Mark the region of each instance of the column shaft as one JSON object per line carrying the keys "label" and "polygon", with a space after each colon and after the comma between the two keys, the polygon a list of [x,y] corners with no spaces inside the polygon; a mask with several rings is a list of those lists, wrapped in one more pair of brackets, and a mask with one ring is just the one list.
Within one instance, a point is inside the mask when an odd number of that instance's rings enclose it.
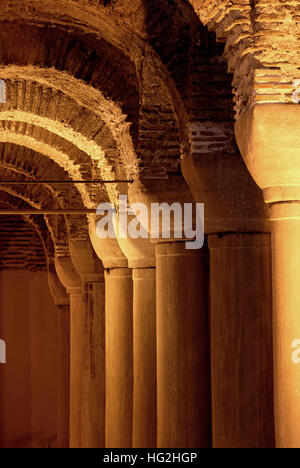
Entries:
{"label": "column shaft", "polygon": [[133,318],[134,380],[133,403],[133,448],[156,448],[157,415],[156,400],[156,272],[155,268],[133,269]]}
{"label": "column shaft", "polygon": [[133,401],[133,299],[132,272],[127,268],[115,268],[117,269],[108,270],[105,275],[106,281],[106,398],[106,412],[105,416],[106,424],[106,448],[128,448],[132,447],[132,423]]}
{"label": "column shaft", "polygon": [[82,390],[81,413],[81,448],[105,448],[105,297],[104,276],[102,280],[83,283],[84,317],[83,315],[82,344]]}
{"label": "column shaft", "polygon": [[207,287],[204,249],[196,251],[186,250],[185,243],[175,242],[156,245],[157,271],[157,379],[158,431],[158,447],[165,448],[198,448],[207,447],[211,444],[210,423],[209,349],[208,344]]}
{"label": "column shaft", "polygon": [[209,240],[211,259],[211,340],[212,396],[213,444],[214,448],[263,448],[274,447],[273,396],[272,347],[272,310],[271,261],[270,236],[266,234],[211,236]]}
{"label": "column shaft", "polygon": [[57,448],[69,448],[69,428],[70,406],[70,305],[57,305],[58,325],[58,371],[57,394]]}
{"label": "column shaft", "polygon": [[82,394],[82,364],[83,336],[82,332],[84,311],[84,305],[81,287],[77,289],[69,290],[70,296],[70,448],[81,448],[81,416]]}
{"label": "column shaft", "polygon": [[273,274],[274,320],[274,372],[275,406],[276,444],[278,448],[300,448],[300,353],[296,351],[300,346],[300,209],[300,203],[283,203],[272,207],[272,217],[273,221],[272,232]]}

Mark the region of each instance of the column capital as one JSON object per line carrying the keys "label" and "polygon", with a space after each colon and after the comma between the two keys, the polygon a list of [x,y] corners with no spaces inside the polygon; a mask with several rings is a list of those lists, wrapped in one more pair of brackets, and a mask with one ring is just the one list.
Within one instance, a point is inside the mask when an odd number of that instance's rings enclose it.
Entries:
{"label": "column capital", "polygon": [[102,282],[104,279],[104,271],[102,263],[96,254],[91,244],[90,240],[70,240],[69,245],[71,258],[74,266],[81,278],[83,282]]}
{"label": "column capital", "polygon": [[128,260],[128,266],[133,269],[140,268],[155,268],[156,263],[155,252],[155,247],[149,239],[132,239],[129,237],[126,239],[118,239],[119,244],[122,251]]}
{"label": "column capital", "polygon": [[102,261],[104,269],[119,268],[128,268],[128,261],[126,257],[122,251],[119,245],[117,238],[109,238],[103,239],[98,236],[96,230],[98,221],[100,220],[100,217],[95,215],[89,215],[89,232],[91,243],[97,256]]}
{"label": "column capital", "polygon": [[257,105],[247,110],[235,124],[236,139],[247,167],[254,180],[263,191],[266,204],[271,203],[293,201],[300,201],[300,106],[293,104],[272,104],[268,105]]}
{"label": "column capital", "polygon": [[[251,177],[239,152],[229,153],[222,151],[207,151],[203,154],[197,148],[197,139],[201,137],[202,128],[198,128],[199,135],[192,136],[195,140],[192,144],[191,155],[181,160],[181,166],[183,174],[193,193],[195,200],[199,203],[204,203],[205,217],[205,222],[204,226],[206,234],[214,234],[220,232],[254,232],[269,231],[267,209],[264,204],[263,195]],[[214,135],[212,130],[212,139],[217,138],[218,134]]]}
{"label": "column capital", "polygon": [[77,272],[73,264],[72,260],[70,256],[64,257],[55,257],[55,266],[58,277],[61,282],[66,289],[69,294],[81,294],[82,290],[82,285],[81,278]]}
{"label": "column capital", "polygon": [[50,292],[54,300],[56,306],[58,306],[69,305],[70,301],[69,300],[68,294],[65,288],[59,279],[56,271],[54,263],[51,262],[48,266],[48,280]]}
{"label": "column capital", "polygon": [[[128,196],[130,204],[143,204],[147,209],[147,218],[138,214],[139,220],[141,224],[148,233],[150,242],[141,247],[140,252],[147,246],[148,250],[147,255],[151,254],[152,262],[149,266],[155,266],[153,254],[154,252],[149,245],[150,243],[155,244],[162,242],[178,242],[186,240],[192,241],[192,239],[185,238],[184,225],[185,204],[195,204],[194,198],[186,182],[182,176],[173,176],[171,175],[164,179],[151,179],[141,178],[136,180],[130,187],[128,192]],[[164,218],[170,214],[170,223],[166,223],[166,226],[162,224],[162,219],[158,219],[157,213],[163,209],[164,211]],[[196,227],[196,210],[193,209],[189,228]],[[179,237],[175,237],[175,230],[180,231]],[[174,208],[176,208],[176,224],[175,223]],[[153,232],[157,230],[156,237]]]}

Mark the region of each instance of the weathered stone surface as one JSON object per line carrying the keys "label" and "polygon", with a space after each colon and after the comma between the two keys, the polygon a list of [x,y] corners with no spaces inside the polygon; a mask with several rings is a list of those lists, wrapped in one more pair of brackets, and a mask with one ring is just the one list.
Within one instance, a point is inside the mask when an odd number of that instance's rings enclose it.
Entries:
{"label": "weathered stone surface", "polygon": [[[129,202],[205,202],[207,216],[206,235],[243,232],[246,240],[255,232],[269,230],[261,192],[251,179],[238,151],[234,135],[234,114],[240,123],[248,107],[292,103],[293,81],[299,77],[299,54],[298,50],[300,3],[294,0],[134,0],[2,0],[0,12],[0,160],[0,208],[19,209],[95,209],[101,202],[116,202],[119,194],[128,195]],[[102,416],[100,434],[93,408],[99,392],[93,381],[96,371],[93,346],[97,346],[99,362],[97,377],[102,398],[97,415],[104,409],[104,355],[106,359],[107,401],[106,439],[109,446],[131,446],[131,424],[133,411],[133,444],[143,444],[138,438],[139,426],[147,419],[149,408],[141,415],[137,409],[143,406],[142,394],[151,399],[151,411],[156,415],[155,392],[133,384],[133,376],[144,376],[142,353],[135,348],[135,357],[132,361],[133,346],[143,349],[145,322],[136,322],[143,303],[143,286],[151,277],[151,290],[145,307],[152,332],[148,345],[153,384],[155,377],[154,337],[158,336],[159,366],[158,445],[186,446],[210,445],[209,383],[208,372],[207,281],[206,258],[199,259],[196,252],[186,254],[183,244],[171,242],[154,248],[151,243],[98,239],[95,228],[99,217],[91,213],[78,215],[69,214],[17,217],[0,217],[0,268],[45,269],[53,257],[71,299],[71,446],[104,443],[104,421]],[[227,313],[238,316],[240,299],[244,292],[224,269],[224,280],[231,280],[234,310]],[[66,312],[60,328],[61,351],[68,360],[69,342],[62,340],[69,316]],[[1,185],[1,180],[28,181],[47,180],[47,184]],[[154,266],[158,268],[158,297],[154,305]],[[103,266],[106,271],[106,325],[104,319]],[[135,320],[132,324],[132,272],[135,268],[133,294]],[[151,445],[155,445],[156,422],[153,417]],[[154,322],[156,303],[159,309],[157,335]],[[49,181],[67,181],[66,186]],[[265,284],[257,273],[259,287]],[[92,183],[97,179],[112,184]],[[103,349],[106,332],[106,357]],[[66,415],[62,426],[69,423]],[[290,168],[294,161],[290,153]]]}
{"label": "weathered stone surface", "polygon": [[250,105],[264,103],[292,103],[293,81],[299,78],[299,49],[297,45],[299,40],[299,18],[300,6],[299,2],[292,0],[281,1],[259,0],[255,1],[247,0],[214,0],[191,0],[203,23],[216,33],[218,40],[226,43],[224,55],[228,63],[229,71],[234,73],[233,85],[235,94],[236,112],[237,118]]}

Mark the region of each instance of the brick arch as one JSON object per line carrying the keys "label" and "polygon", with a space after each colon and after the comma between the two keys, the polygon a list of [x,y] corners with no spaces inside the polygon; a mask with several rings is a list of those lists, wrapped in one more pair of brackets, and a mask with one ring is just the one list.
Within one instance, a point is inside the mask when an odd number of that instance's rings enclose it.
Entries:
{"label": "brick arch", "polygon": [[[78,179],[87,179],[125,180],[132,179],[137,171],[137,160],[129,130],[129,125],[125,122],[125,118],[118,107],[102,98],[101,94],[95,90],[95,97],[88,87],[77,80],[60,72],[51,71],[51,80],[44,79],[48,71],[39,69],[38,81],[32,81],[32,69],[21,68],[17,70],[13,69],[2,70],[1,76],[7,76],[7,103],[0,105],[0,129],[31,135],[48,141],[56,148],[61,148],[69,156],[64,163],[70,170],[72,177]],[[116,194],[125,189],[112,184],[107,187],[111,191],[110,197],[115,198]],[[84,201],[87,205],[91,204],[88,192],[84,195]],[[75,97],[70,97],[71,89],[75,90]],[[63,159],[60,155],[60,164],[63,164]],[[60,87],[56,84],[61,80]],[[18,78],[23,74],[23,79]]]}
{"label": "brick arch", "polygon": [[[55,252],[53,240],[51,236],[46,223],[43,217],[34,215],[20,215],[28,224],[32,225],[40,239],[44,249],[48,264],[54,256]],[[22,200],[16,198],[6,193],[5,200],[3,196],[0,204],[1,208],[8,209],[31,208],[31,206]]]}
{"label": "brick arch", "polygon": [[[25,135],[22,133],[10,130],[6,130],[0,129],[0,142],[5,143],[11,143],[18,146],[23,146],[35,152],[39,153],[52,160],[66,172],[71,180],[85,180],[78,166],[74,161],[70,160],[69,155],[55,148],[50,145],[31,136]],[[78,184],[78,191],[83,201],[83,204],[87,206],[91,203],[90,195],[84,184]]]}
{"label": "brick arch", "polygon": [[[104,167],[109,166],[112,159],[118,159],[129,177],[134,175],[134,167],[136,163],[136,157],[131,136],[129,131],[130,125],[126,120],[126,116],[119,105],[105,98],[101,92],[66,73],[55,69],[48,69],[37,67],[12,65],[5,67],[0,67],[0,76],[7,81],[7,103],[1,106],[2,111],[9,111],[16,110],[28,113],[28,119],[34,115],[43,118],[50,118],[57,123],[59,134],[72,140],[79,148],[83,149],[92,157],[98,157]],[[46,125],[50,124],[45,121]]]}
{"label": "brick arch", "polygon": [[[50,180],[67,181],[72,182],[65,171],[51,160],[45,158],[43,154],[36,152],[25,147],[12,144],[0,143],[0,167],[13,173],[13,177],[8,173],[3,180],[20,178],[20,180]],[[69,183],[65,185],[55,184],[31,185],[23,185],[24,190],[30,192],[33,187],[39,198],[49,203],[45,208],[55,208],[64,209],[73,208],[80,209],[85,208],[79,192],[74,183]],[[66,215],[66,222],[68,223],[70,235],[78,235],[88,237],[88,229],[84,222],[74,218],[73,216]]]}
{"label": "brick arch", "polygon": [[[20,199],[25,203],[19,205],[19,208],[28,208],[28,206],[37,209],[52,209],[58,207],[57,201],[54,196],[50,200],[47,195],[46,202],[41,199],[41,189],[37,192],[37,186],[25,186],[21,185],[3,186],[0,185],[0,190],[13,197]],[[44,219],[53,240],[53,243],[55,247],[55,252],[59,255],[66,255],[69,251],[69,235],[70,229],[69,224],[65,216],[61,215],[51,216],[45,215]],[[24,180],[24,176],[19,173],[17,169],[7,168],[3,167],[0,162],[0,180],[6,180],[10,179],[17,180]],[[49,194],[48,189],[44,189],[47,194]],[[53,207],[53,201],[57,205]],[[33,187],[30,192],[30,187]]]}
{"label": "brick arch", "polygon": [[[46,160],[43,154],[34,151],[23,146],[1,143],[0,146],[0,166],[2,169],[0,180],[57,180],[71,180],[66,172],[51,160]],[[66,185],[55,184],[39,185],[23,185],[19,186],[20,192],[28,198],[32,192],[31,199],[34,201],[36,209],[41,207],[51,209],[76,208],[78,209],[85,208],[78,190],[79,184],[70,183]],[[66,238],[85,239],[89,239],[87,220],[83,215],[64,215],[68,233],[63,230],[62,238],[66,233]],[[49,216],[49,223],[56,226],[55,217]],[[102,188],[102,200],[108,200],[107,195]],[[6,186],[8,192],[11,186]],[[97,196],[97,203],[100,201]]]}
{"label": "brick arch", "polygon": [[[180,0],[158,0],[150,3],[143,0],[134,3],[121,0],[118,5],[110,4],[105,8],[82,1],[84,13],[79,26],[80,11],[76,2],[62,2],[58,5],[50,1],[36,12],[33,1],[26,2],[26,9],[20,9],[21,2],[13,2],[0,14],[3,24],[3,35],[6,27],[5,18],[13,14],[15,22],[12,28],[24,28],[25,34],[32,33],[33,39],[41,42],[40,48],[25,57],[15,50],[17,41],[11,29],[5,37],[11,36],[0,57],[4,74],[7,66],[11,71],[15,66],[21,68],[31,68],[32,77],[36,68],[44,68],[47,74],[52,66],[64,76],[73,77],[75,81],[86,85],[87,94],[101,91],[106,99],[119,104],[123,114],[127,113],[133,145],[131,167],[140,166],[136,173],[158,176],[168,173],[180,173],[180,155],[189,155],[191,151],[191,122],[233,119],[230,79],[224,63],[210,63],[216,44],[210,50],[210,40],[193,9]],[[99,46],[118,60],[118,74],[123,70],[132,82],[125,81],[126,93],[122,84],[116,91],[114,77],[110,85],[106,79],[106,71],[102,80],[101,74],[93,76],[91,64],[98,56]],[[132,102],[131,87],[139,98],[138,106],[134,104],[134,119],[126,109],[126,101]],[[225,146],[233,136],[233,121],[231,130],[225,129]],[[115,70],[108,59],[105,63],[113,76]],[[57,57],[57,44],[62,51],[62,57]],[[226,82],[220,84],[219,72]],[[180,49],[176,46],[180,41],[184,42]],[[51,23],[51,28],[45,28],[47,22]],[[157,27],[161,21],[166,27]],[[182,70],[182,63],[186,64],[186,69]],[[110,197],[115,197],[118,189]],[[45,38],[40,37],[43,30]],[[57,34],[56,44],[53,38]],[[128,14],[122,16],[122,11]]]}
{"label": "brick arch", "polygon": [[[45,254],[47,265],[48,265],[54,255],[55,250],[53,240],[43,217],[39,216],[29,215],[20,216],[26,223],[31,225],[39,238]],[[2,191],[1,198],[0,208],[9,210],[10,209],[31,208],[31,205],[21,199]],[[26,244],[24,246],[26,249]]]}
{"label": "brick arch", "polygon": [[[83,33],[80,29],[64,28],[57,23],[50,28],[47,24],[29,24],[3,20],[1,24],[0,39],[1,46],[0,59],[1,64],[5,66],[12,64],[23,66],[28,65],[42,67],[48,69],[54,68],[75,77],[90,86],[100,91],[105,97],[113,102],[118,102],[131,125],[133,135],[136,130],[138,120],[139,102],[139,85],[134,62],[113,45],[100,37],[95,37],[91,34]],[[22,43],[17,42],[22,36]]]}
{"label": "brick arch", "polygon": [[[139,91],[139,84],[134,63],[117,49],[102,38],[95,39],[91,34],[83,34],[80,30],[76,32],[62,29],[58,24],[55,28],[50,28],[46,25],[31,25],[2,21],[0,32],[0,44],[2,44],[0,55],[0,62],[3,67],[12,65],[24,67],[28,66],[60,71],[60,75],[67,75],[84,84],[89,96],[94,88],[103,96],[102,105],[104,100],[117,103],[124,117],[130,136],[136,141],[138,137],[139,109],[140,102]],[[103,149],[94,142],[82,136],[80,142],[77,135],[73,135],[71,129],[64,125],[64,131],[66,138],[70,138],[98,155],[104,165]],[[26,102],[32,100],[34,105],[41,96],[45,105],[54,97],[54,91],[50,97],[42,90],[32,90],[32,96],[30,96],[30,86],[27,81],[25,92],[20,91],[18,95],[19,104],[23,96]],[[75,107],[77,103],[71,102],[69,107],[64,96],[58,95],[58,99],[66,108]],[[58,109],[54,109],[54,104],[50,102],[49,111],[54,110],[54,115],[59,114]],[[18,39],[22,35],[22,44],[18,44]],[[110,138],[112,147],[114,147],[114,139]],[[107,127],[99,122],[104,131]],[[40,108],[44,107],[40,98]],[[56,81],[59,82],[59,76],[56,74]],[[85,117],[92,121],[91,115]],[[72,85],[68,91],[72,94]],[[83,112],[80,108],[78,115]],[[67,118],[66,111],[63,118]],[[105,134],[106,139],[110,136]],[[110,105],[110,110],[114,106]],[[99,127],[95,130],[99,132]]]}
{"label": "brick arch", "polygon": [[[179,168],[180,144],[184,152],[188,144],[188,127],[185,118],[185,109],[171,77],[158,55],[149,44],[147,37],[143,37],[137,30],[137,26],[144,16],[143,6],[139,4],[133,14],[130,23],[127,15],[122,14],[122,3],[111,9],[109,4],[106,8],[83,0],[82,2],[64,1],[59,3],[51,1],[46,4],[34,1],[26,2],[26,8],[22,8],[22,2],[11,2],[0,13],[0,21],[4,22],[13,15],[16,22],[42,28],[45,24],[50,23],[52,32],[67,29],[69,35],[74,34],[81,34],[81,45],[88,38],[94,37],[99,41],[104,40],[134,64],[139,87],[139,93],[140,113],[135,116],[139,119],[138,135],[133,125],[131,129],[136,149],[143,170],[146,164],[150,165],[147,137],[154,142],[160,140],[160,146],[163,154],[170,153],[162,162],[160,166],[167,165],[166,171]],[[162,117],[167,116],[163,123],[163,128],[155,124],[152,130],[153,121],[153,109],[159,110]],[[150,71],[155,82],[152,88],[147,87],[147,76]],[[171,133],[171,139],[167,134],[168,128]],[[178,133],[176,139],[172,138],[174,133]],[[76,78],[82,78],[77,73]],[[142,130],[142,136],[138,137]],[[158,145],[155,150],[159,151]],[[14,46],[15,42],[9,46]]]}
{"label": "brick arch", "polygon": [[[27,180],[70,180],[67,173],[63,169],[50,159],[46,159],[43,154],[37,152],[25,147],[9,143],[0,143],[0,163],[2,167],[15,172],[19,175],[23,175]],[[80,195],[74,185],[62,185],[44,184],[43,187],[46,188],[50,196],[57,198],[57,204],[62,208],[66,207],[68,202],[72,199],[78,208],[83,207],[83,204]]]}
{"label": "brick arch", "polygon": [[47,265],[51,262],[55,254],[55,247],[50,232],[44,219],[39,216],[31,215],[24,215],[23,218],[36,229],[36,231],[39,236],[44,247],[45,252],[47,260]]}
{"label": "brick arch", "polygon": [[[0,143],[6,143],[14,145],[14,147],[23,147],[29,150],[29,157],[35,154],[41,155],[54,164],[67,175],[67,179],[82,181],[86,180],[84,176],[75,163],[69,159],[69,155],[38,139],[23,133],[17,133],[16,130],[0,130]],[[96,208],[100,202],[107,202],[114,197],[117,193],[115,189],[115,184],[109,184],[108,191],[104,185],[91,189],[85,184],[78,184],[74,183],[75,198],[73,199],[74,203],[71,208]],[[87,222],[86,218],[81,215],[75,217],[75,215],[67,215],[69,234],[72,238],[89,239]],[[38,177],[41,180],[45,179],[41,173]],[[68,203],[63,207],[67,208],[70,207]],[[66,159],[68,162],[68,167],[65,163]],[[95,191],[95,197],[93,197],[93,190]],[[111,191],[111,197],[109,198],[109,191]],[[54,208],[52,206],[47,208]]]}

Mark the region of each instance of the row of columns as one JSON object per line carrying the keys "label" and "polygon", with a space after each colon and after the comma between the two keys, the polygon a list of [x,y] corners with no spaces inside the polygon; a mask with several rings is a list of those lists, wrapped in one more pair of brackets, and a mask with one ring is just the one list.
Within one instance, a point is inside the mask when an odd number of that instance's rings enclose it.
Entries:
{"label": "row of columns", "polygon": [[[92,243],[105,268],[105,308],[102,301],[102,319],[105,311],[105,334],[102,327],[102,357],[99,361],[99,381],[105,374],[105,391],[96,390],[101,395],[102,405],[86,441],[78,434],[85,418],[87,427],[93,419],[84,405],[83,392],[90,394],[96,386],[86,384],[92,372],[92,357],[78,351],[85,347],[94,353],[96,349],[84,338],[89,325],[83,326],[90,313],[87,299],[82,300],[85,271],[80,271],[81,260],[76,267],[81,280],[75,286],[72,281],[64,282],[70,297],[71,384],[70,397],[71,445],[85,445],[101,443],[90,434],[97,432],[107,447],[132,446],[185,447],[203,447],[211,444],[215,447],[273,447],[276,441],[276,447],[298,447],[300,442],[299,363],[292,358],[292,353],[300,339],[299,300],[298,287],[300,276],[300,192],[299,188],[300,172],[298,118],[299,106],[256,106],[243,114],[236,124],[236,137],[248,171],[239,157],[230,156],[195,159],[191,157],[182,161],[183,173],[196,201],[205,203],[207,216],[205,224],[210,256],[209,295],[207,291],[205,251],[186,251],[183,242],[157,242],[154,254],[143,248],[120,245],[125,255],[116,254],[116,248],[95,248],[95,238]],[[186,190],[175,185],[151,182],[151,187],[133,187],[130,201],[155,202],[191,201]],[[271,210],[264,208],[262,193]],[[83,368],[87,369],[86,376],[79,372]],[[262,191],[253,183],[250,173]],[[93,398],[87,397],[87,407]],[[89,274],[100,274],[97,269]],[[149,264],[149,256],[155,259]],[[99,420],[103,428],[99,431]]]}
{"label": "row of columns", "polygon": [[[74,244],[71,250],[72,257],[56,258],[56,271],[67,290],[70,304],[70,384],[67,383],[68,332],[65,313],[60,316],[61,329],[60,352],[62,357],[61,366],[58,411],[64,423],[57,421],[64,435],[58,443],[65,444],[70,429],[70,447],[177,447],[272,446],[274,442],[272,400],[272,364],[271,313],[270,236],[266,235],[230,235],[209,237],[210,259],[210,282],[208,282],[208,253],[206,249],[186,251],[184,242],[170,242],[158,243],[155,248],[156,267],[125,268],[123,262],[100,275],[102,264],[96,262],[90,243],[77,245],[77,251],[84,252],[85,263],[98,270],[97,277],[93,272],[80,276],[75,269],[76,257]],[[69,428],[67,424],[66,390],[67,384],[70,391]]]}
{"label": "row of columns", "polygon": [[[91,235],[93,247],[71,249],[71,258],[56,260],[56,270],[70,300],[70,446],[143,447],[273,447],[276,441],[276,447],[298,447],[300,442],[299,366],[291,358],[291,352],[300,339],[298,281],[300,277],[300,203],[298,150],[300,146],[299,131],[289,140],[290,128],[298,128],[298,110],[287,111],[283,132],[272,133],[279,115],[275,110],[261,106],[243,115],[236,125],[237,140],[250,173],[263,191],[266,203],[272,205],[269,213],[263,208],[262,195],[239,158],[194,161],[192,157],[182,161],[183,172],[197,202],[205,202],[207,211],[206,228],[210,257],[210,273],[207,281],[207,262],[205,250],[187,251],[183,242],[158,242],[155,247],[155,254],[138,247],[98,245],[95,236]],[[158,186],[159,197],[153,196],[153,184],[146,201],[175,201],[170,194],[180,194],[180,203],[186,201],[182,191]],[[67,340],[67,304],[57,304],[65,309],[59,325]],[[132,201],[144,201],[146,190],[141,190]],[[68,371],[66,359],[62,364],[62,374]],[[61,391],[61,407],[67,396]],[[61,350],[67,354],[67,347],[64,343]],[[94,249],[100,260],[95,261]]]}

